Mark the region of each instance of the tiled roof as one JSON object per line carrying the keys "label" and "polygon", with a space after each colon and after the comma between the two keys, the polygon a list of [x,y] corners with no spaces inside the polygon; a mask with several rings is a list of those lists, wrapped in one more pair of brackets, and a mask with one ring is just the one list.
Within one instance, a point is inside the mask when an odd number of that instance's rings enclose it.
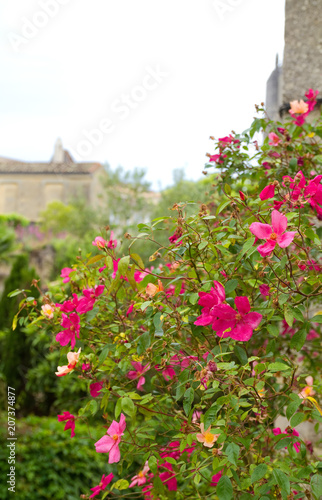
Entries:
{"label": "tiled roof", "polygon": [[24,162],[0,157],[0,174],[44,174],[83,175],[90,175],[103,166],[98,163],[76,163],[72,162],[56,163],[52,162],[48,163],[42,162]]}

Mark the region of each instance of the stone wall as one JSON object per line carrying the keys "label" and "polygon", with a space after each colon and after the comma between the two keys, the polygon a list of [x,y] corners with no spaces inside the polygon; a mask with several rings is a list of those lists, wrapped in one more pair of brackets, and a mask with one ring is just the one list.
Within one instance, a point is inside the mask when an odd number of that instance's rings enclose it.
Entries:
{"label": "stone wall", "polygon": [[311,88],[320,90],[322,93],[322,0],[286,0],[285,9],[285,43],[283,65],[283,77],[282,104],[286,104],[293,100],[303,98],[305,91]]}

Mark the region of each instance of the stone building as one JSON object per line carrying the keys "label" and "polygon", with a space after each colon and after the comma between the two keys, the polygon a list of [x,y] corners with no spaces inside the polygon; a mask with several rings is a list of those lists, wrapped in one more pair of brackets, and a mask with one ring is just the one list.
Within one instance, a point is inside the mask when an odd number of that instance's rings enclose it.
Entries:
{"label": "stone building", "polygon": [[285,40],[283,62],[281,67],[276,59],[276,67],[267,81],[266,98],[266,107],[269,117],[274,120],[280,120],[288,110],[290,101],[303,99],[306,91],[310,88],[320,91],[318,103],[322,103],[322,0],[285,0],[285,27],[284,36]]}
{"label": "stone building", "polygon": [[26,162],[4,158],[0,158],[0,214],[7,214],[16,213],[24,216],[32,221],[38,221],[41,213],[49,203],[56,200],[67,204],[71,200],[76,197],[82,197],[91,207],[99,204],[101,189],[101,179],[104,174],[104,167],[98,163],[76,163],[68,152],[63,149],[62,143],[59,138],[55,145],[53,156],[49,163],[41,162]]}

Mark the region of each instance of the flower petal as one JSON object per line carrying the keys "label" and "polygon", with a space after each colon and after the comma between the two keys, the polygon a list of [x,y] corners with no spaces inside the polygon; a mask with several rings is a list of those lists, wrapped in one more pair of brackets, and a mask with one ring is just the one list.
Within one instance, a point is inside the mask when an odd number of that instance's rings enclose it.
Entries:
{"label": "flower petal", "polygon": [[249,228],[250,232],[258,238],[263,239],[268,239],[272,233],[273,232],[272,228],[269,224],[257,223],[259,222],[255,222],[251,224]]}
{"label": "flower petal", "polygon": [[252,328],[254,329],[258,327],[262,319],[262,315],[260,313],[254,312],[250,312],[243,318],[243,322],[248,325]]}
{"label": "flower petal", "polygon": [[270,255],[274,249],[276,245],[276,241],[270,240],[269,239],[266,243],[258,246],[257,249],[262,257],[264,257]]}
{"label": "flower petal", "polygon": [[277,239],[277,241],[278,245],[282,248],[284,248],[290,245],[292,242],[296,234],[296,232],[292,231],[288,231],[290,232],[286,232],[281,236]]}
{"label": "flower petal", "polygon": [[248,325],[242,323],[238,323],[235,328],[233,328],[229,334],[230,337],[235,340],[240,341],[247,341],[251,338],[253,333],[253,329]]}
{"label": "flower petal", "polygon": [[108,464],[116,463],[120,461],[120,452],[119,447],[117,442],[115,442],[115,444],[110,451],[109,456]]}
{"label": "flower petal", "polygon": [[277,210],[273,210],[272,215],[272,226],[274,231],[277,235],[281,235],[286,230],[287,224],[287,220],[286,216],[282,214],[278,211]]}
{"label": "flower petal", "polygon": [[110,451],[113,446],[115,442],[110,436],[104,435],[100,440],[95,443],[96,452],[101,453],[106,453]]}
{"label": "flower petal", "polygon": [[261,192],[259,196],[262,201],[272,198],[275,194],[275,186],[274,184],[270,184],[264,188]]}
{"label": "flower petal", "polygon": [[250,306],[249,301],[247,297],[236,297],[235,300],[235,304],[237,309],[239,313],[243,315],[249,313],[250,309]]}
{"label": "flower petal", "polygon": [[126,425],[126,419],[124,414],[122,412],[120,416],[119,428],[121,433],[123,433],[125,431]]}

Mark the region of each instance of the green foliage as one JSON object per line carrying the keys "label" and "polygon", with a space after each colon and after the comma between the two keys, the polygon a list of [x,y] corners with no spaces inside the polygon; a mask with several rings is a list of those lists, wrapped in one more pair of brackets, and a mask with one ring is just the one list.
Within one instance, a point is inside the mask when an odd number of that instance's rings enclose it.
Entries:
{"label": "green foliage", "polygon": [[[139,235],[126,235],[128,245],[116,246],[107,238],[92,252],[82,251],[75,262],[69,285],[58,287],[57,282],[42,299],[43,304],[63,303],[64,312],[55,307],[52,317],[39,316],[39,308],[29,313],[30,326],[50,329],[61,345],[61,363],[70,374],[62,377],[62,385],[78,380],[95,383],[100,392],[93,397],[85,387],[75,424],[95,418],[104,422],[104,430],[120,449],[118,469],[122,478],[113,478],[112,492],[120,490],[124,496],[142,493],[142,484],[127,492],[134,463],[139,477],[144,476],[152,499],[177,500],[205,498],[228,500],[290,499],[296,489],[298,499],[308,494],[318,499],[321,488],[321,466],[294,427],[303,422],[314,422],[317,431],[322,420],[320,396],[322,385],[319,357],[321,350],[321,324],[320,317],[322,250],[318,218],[322,218],[322,187],[320,177],[311,178],[312,169],[320,175],[321,142],[315,138],[322,126],[305,123],[301,127],[292,118],[283,126],[259,117],[244,134],[221,138],[215,145],[218,152],[207,166],[217,171],[197,185],[206,188],[204,202],[197,192],[194,202],[186,198],[186,181],[177,175],[177,199],[170,213],[138,224]],[[114,178],[110,176],[111,203],[124,203],[117,222],[121,224],[126,212],[138,208],[128,197],[143,181],[139,174],[138,181],[123,179],[123,189],[113,189]],[[147,252],[152,244],[157,246],[149,260],[158,262],[147,268],[138,247]],[[274,428],[278,416],[289,419],[289,426],[284,430]],[[253,136],[261,130],[269,134],[259,147]],[[125,429],[118,426],[125,418]]]}
{"label": "green foliage", "polygon": [[[93,429],[92,439],[87,438],[87,429],[85,424],[78,423],[76,431],[79,438],[70,439],[70,431],[64,431],[64,422],[58,422],[57,418],[42,418],[30,416],[25,419],[18,419],[17,424],[16,459],[15,467],[16,485],[15,493],[8,491],[8,485],[5,480],[1,481],[0,488],[0,496],[2,500],[8,500],[12,498],[19,500],[78,500],[81,494],[93,493],[89,489],[100,483],[102,473],[107,474],[112,471],[116,474],[116,468],[107,465],[104,455],[96,453],[92,440],[100,437],[101,430]],[[6,478],[9,470],[8,457],[9,456],[6,437],[6,421],[2,420],[1,425],[1,434],[0,469],[2,478]]]}

